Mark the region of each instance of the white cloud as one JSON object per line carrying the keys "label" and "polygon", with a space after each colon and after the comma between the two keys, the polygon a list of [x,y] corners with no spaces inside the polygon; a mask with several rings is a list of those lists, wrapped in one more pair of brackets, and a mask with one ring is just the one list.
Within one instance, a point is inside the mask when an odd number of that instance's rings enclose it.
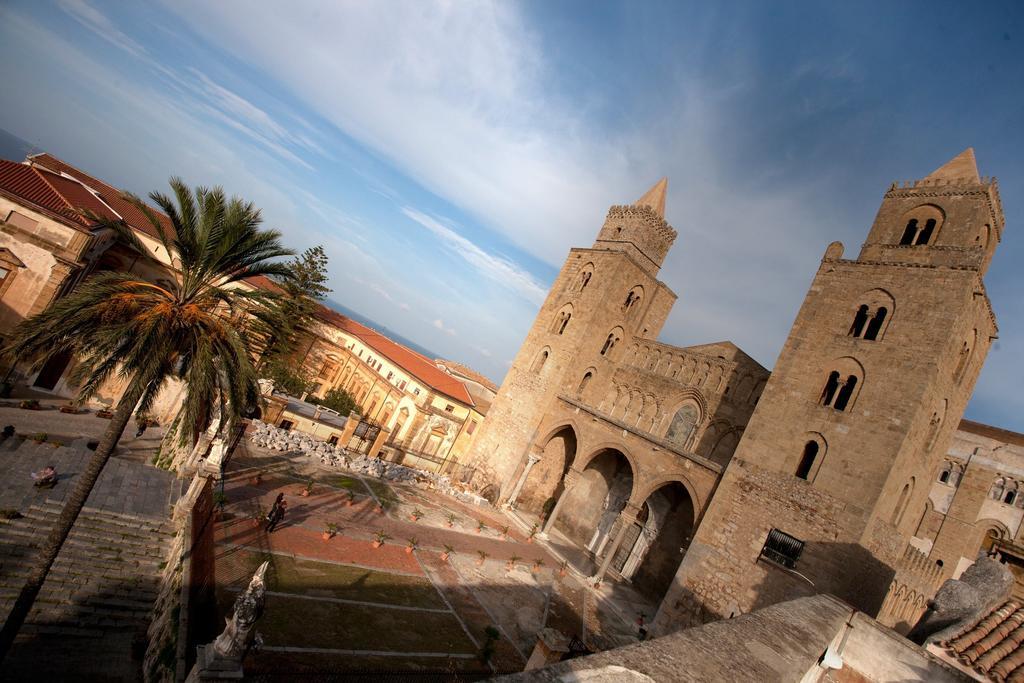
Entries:
{"label": "white cloud", "polygon": [[100,12],[83,0],[60,0],[59,4],[62,9],[78,22],[105,40],[139,57],[144,57],[148,54],[144,47],[117,29],[107,16]]}
{"label": "white cloud", "polygon": [[457,332],[453,329],[446,326],[444,322],[440,319],[435,319],[432,324],[436,328],[442,331],[451,336],[456,336]]}
{"label": "white cloud", "polygon": [[529,273],[508,259],[488,253],[469,240],[463,237],[431,216],[410,207],[402,207],[402,213],[434,234],[451,251],[459,256],[484,276],[521,296],[532,303],[539,305],[545,298],[547,288],[542,285]]}

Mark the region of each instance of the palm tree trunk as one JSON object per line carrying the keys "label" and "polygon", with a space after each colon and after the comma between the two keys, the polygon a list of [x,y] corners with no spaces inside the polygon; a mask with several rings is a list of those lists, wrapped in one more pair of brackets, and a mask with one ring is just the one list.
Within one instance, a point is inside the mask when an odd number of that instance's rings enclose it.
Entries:
{"label": "palm tree trunk", "polygon": [[59,517],[56,526],[49,534],[0,632],[0,663],[6,657],[38,594],[53,564],[111,454],[114,450],[141,396],[145,383],[130,381],[127,391],[121,398],[114,412],[109,426],[83,472],[77,479],[74,489],[70,493]]}

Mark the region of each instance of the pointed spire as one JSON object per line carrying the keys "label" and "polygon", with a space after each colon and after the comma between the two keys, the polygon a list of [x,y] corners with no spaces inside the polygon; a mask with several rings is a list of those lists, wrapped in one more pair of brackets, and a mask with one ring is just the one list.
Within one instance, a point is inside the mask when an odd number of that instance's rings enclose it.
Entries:
{"label": "pointed spire", "polygon": [[927,176],[924,180],[949,180],[968,179],[976,182],[980,182],[980,180],[973,148],[967,148],[957,156]]}
{"label": "pointed spire", "polygon": [[668,179],[664,177],[649,190],[638,200],[633,204],[636,206],[646,206],[654,210],[660,217],[664,218]]}

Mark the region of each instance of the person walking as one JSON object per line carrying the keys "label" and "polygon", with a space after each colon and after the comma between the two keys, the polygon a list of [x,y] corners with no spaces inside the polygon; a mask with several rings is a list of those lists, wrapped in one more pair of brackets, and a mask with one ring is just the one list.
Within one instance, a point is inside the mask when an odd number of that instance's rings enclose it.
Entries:
{"label": "person walking", "polygon": [[283,493],[279,493],[271,509],[266,516],[267,524],[266,529],[267,533],[272,533],[285,514],[287,505]]}

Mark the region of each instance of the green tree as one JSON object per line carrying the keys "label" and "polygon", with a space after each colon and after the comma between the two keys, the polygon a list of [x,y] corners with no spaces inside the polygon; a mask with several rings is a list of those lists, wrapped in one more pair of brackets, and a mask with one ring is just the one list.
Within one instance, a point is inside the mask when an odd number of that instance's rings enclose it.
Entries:
{"label": "green tree", "polygon": [[343,389],[337,388],[328,391],[321,400],[312,396],[307,398],[308,402],[321,405],[336,411],[343,416],[348,416],[353,409],[359,410],[354,398]]}
{"label": "green tree", "polygon": [[[234,423],[260,400],[250,350],[239,334],[239,316],[252,302],[244,289],[232,285],[255,275],[289,276],[290,270],[277,259],[293,254],[281,245],[279,232],[260,229],[261,215],[254,205],[236,198],[228,200],[220,188],[190,190],[179,178],[170,179],[175,201],[160,192],[149,196],[168,216],[174,232],[168,230],[138,197],[127,197],[147,216],[168,254],[180,259],[180,273],[167,285],[152,284],[131,273],[103,273],[90,279],[14,329],[10,350],[17,356],[40,364],[55,353],[72,352],[79,361],[73,377],[81,387],[79,401],[89,399],[109,378],[118,377],[127,383],[108,427],[83,472],[75,480],[56,525],[44,543],[0,633],[0,661],[7,654],[67,536],[134,411],[144,415],[167,380],[175,377],[187,384],[178,426],[181,440],[189,440],[209,426],[218,407],[221,425]],[[124,224],[111,224],[134,249],[147,253],[138,239]]]}
{"label": "green tree", "polygon": [[[288,366],[294,365],[285,361],[297,352],[298,341],[310,331],[312,319],[321,301],[332,290],[326,286],[328,259],[321,245],[306,250],[287,264],[289,272],[286,277],[273,278],[280,291],[280,295],[257,313],[250,330],[260,341],[262,348],[260,365],[261,375],[278,379],[264,372],[265,367],[281,362]],[[284,382],[289,382],[288,373],[281,373],[282,367],[275,370],[284,376]]]}

